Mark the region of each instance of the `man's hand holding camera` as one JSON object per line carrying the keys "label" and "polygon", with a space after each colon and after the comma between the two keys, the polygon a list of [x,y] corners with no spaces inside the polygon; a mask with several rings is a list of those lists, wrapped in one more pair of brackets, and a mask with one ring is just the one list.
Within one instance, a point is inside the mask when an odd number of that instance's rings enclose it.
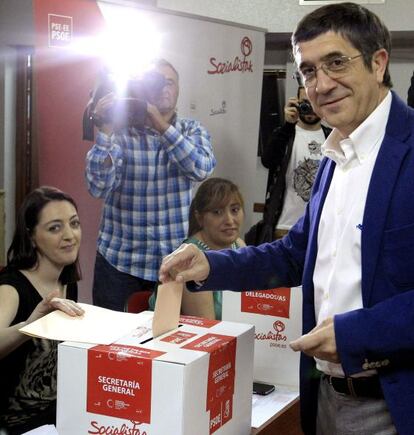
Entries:
{"label": "man's hand holding camera", "polygon": [[155,129],[162,135],[168,128],[170,124],[160,112],[156,106],[148,102],[147,105],[147,112],[148,116],[146,122],[147,123]]}
{"label": "man's hand holding camera", "polygon": [[162,71],[150,70],[138,78],[128,80],[125,88],[120,95],[116,90],[116,86],[113,80],[109,75],[105,75],[100,80],[94,91],[90,105],[92,109],[89,116],[100,131],[108,135],[127,127],[138,127],[148,126],[156,129],[161,135],[168,129],[170,121],[175,111],[175,106],[178,95],[178,75],[174,72],[170,72],[170,77],[165,77]]}
{"label": "man's hand holding camera", "polygon": [[108,118],[107,114],[111,111],[114,105],[115,99],[115,92],[110,92],[98,100],[98,101],[93,111],[92,116],[95,124],[100,131],[110,136],[114,130],[114,126],[111,118]]}
{"label": "man's hand holding camera", "polygon": [[292,124],[296,124],[299,119],[299,112],[298,108],[299,102],[298,98],[294,97],[290,97],[284,109],[285,121]]}
{"label": "man's hand holding camera", "polygon": [[[116,130],[123,128],[127,125],[125,119],[121,118],[117,120],[116,116],[109,117],[107,114],[113,112],[114,108],[124,103],[125,106],[126,99],[122,100],[117,98],[114,93],[110,93],[101,98],[96,105],[92,116],[96,124],[100,131],[110,136]],[[160,112],[156,106],[148,102],[141,104],[146,104],[146,111],[147,115],[145,120],[144,125],[152,127],[162,134],[167,130],[170,125]]]}
{"label": "man's hand holding camera", "polygon": [[286,105],[284,110],[285,118],[286,122],[294,124],[300,119],[303,121],[303,117],[309,115],[316,116],[311,105],[307,99],[300,100],[295,97],[291,97],[288,101],[287,105]]}

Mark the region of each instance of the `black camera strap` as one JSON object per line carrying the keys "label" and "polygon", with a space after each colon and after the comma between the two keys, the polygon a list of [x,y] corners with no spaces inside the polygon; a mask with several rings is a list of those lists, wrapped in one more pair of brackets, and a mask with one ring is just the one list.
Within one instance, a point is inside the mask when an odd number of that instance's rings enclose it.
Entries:
{"label": "black camera strap", "polygon": [[285,192],[286,181],[285,179],[288,165],[292,154],[294,139],[294,134],[293,137],[290,139],[275,182],[269,189],[269,196],[266,201],[262,219],[257,223],[251,227],[249,231],[245,235],[245,242],[249,245],[258,245],[275,240],[275,228],[276,226],[282,211]]}
{"label": "black camera strap", "polygon": [[280,216],[282,209],[286,185],[286,176],[287,168],[293,151],[294,135],[289,141],[287,149],[281,164],[280,170],[278,171],[278,175],[274,184],[270,187],[269,192],[269,196],[266,202],[264,211],[263,215],[263,219],[266,223],[271,225],[275,227]]}
{"label": "black camera strap", "polygon": [[94,141],[94,121],[92,115],[92,111],[93,109],[91,103],[88,103],[83,114],[83,140]]}

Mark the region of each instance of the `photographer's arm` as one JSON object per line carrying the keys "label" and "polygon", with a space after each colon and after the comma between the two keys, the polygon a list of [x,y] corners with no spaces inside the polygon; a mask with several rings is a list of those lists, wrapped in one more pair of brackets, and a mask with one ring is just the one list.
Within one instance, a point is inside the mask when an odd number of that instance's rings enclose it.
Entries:
{"label": "photographer's arm", "polygon": [[88,152],[86,158],[86,168],[85,173],[88,190],[93,197],[104,197],[110,191],[115,189],[120,185],[122,177],[123,153],[121,145],[117,143],[114,135],[110,136],[102,132],[98,132],[96,139],[96,143]]}
{"label": "photographer's arm", "polygon": [[99,99],[92,113],[95,124],[98,129],[95,145],[87,152],[85,174],[88,190],[93,197],[103,197],[110,191],[118,187],[121,183],[122,165],[123,150],[119,143],[120,139],[116,138],[113,133],[114,127],[113,122],[103,122],[108,119],[108,113],[114,105],[115,97],[112,92]]}
{"label": "photographer's arm", "polygon": [[162,136],[170,126],[170,121],[173,115],[169,114],[169,113],[163,116],[155,105],[147,103],[147,110],[148,116],[151,126],[157,130]]}
{"label": "photographer's arm", "polygon": [[179,168],[180,172],[192,180],[197,181],[202,181],[208,177],[213,171],[216,165],[216,160],[213,153],[210,136],[206,129],[197,121],[188,119],[182,119],[177,122],[175,126],[171,125],[167,129],[162,136],[162,141],[166,148],[169,159]]}
{"label": "photographer's arm", "polygon": [[216,162],[213,152],[210,135],[204,127],[197,121],[186,119],[181,119],[172,126],[171,121],[175,116],[175,112],[169,112],[165,114],[161,114],[156,106],[148,103],[147,108],[148,116],[151,126],[160,133],[162,142],[166,149],[168,156],[178,167],[180,172],[192,180],[198,181],[202,181],[208,177],[212,172],[216,164]]}
{"label": "photographer's arm", "polygon": [[93,110],[92,115],[93,120],[99,131],[109,136],[113,135],[114,127],[113,122],[104,122],[108,120],[107,113],[113,108],[115,101],[115,93],[111,92],[99,99],[95,106]]}

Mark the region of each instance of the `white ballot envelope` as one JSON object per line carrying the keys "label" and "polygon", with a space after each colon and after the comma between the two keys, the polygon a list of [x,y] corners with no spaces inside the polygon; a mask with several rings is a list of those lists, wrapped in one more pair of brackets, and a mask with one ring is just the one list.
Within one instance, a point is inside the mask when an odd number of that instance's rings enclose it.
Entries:
{"label": "white ballot envelope", "polygon": [[80,303],[80,305],[86,312],[81,316],[72,317],[58,309],[37,320],[19,329],[21,332],[31,336],[63,341],[69,341],[99,344],[109,344],[114,342],[141,324],[137,314],[120,312],[107,309],[88,304]]}
{"label": "white ballot envelope", "polygon": [[157,337],[167,332],[177,328],[179,323],[182,296],[183,292],[183,283],[178,283],[174,281],[164,284],[158,286],[157,295],[152,326],[153,336]]}

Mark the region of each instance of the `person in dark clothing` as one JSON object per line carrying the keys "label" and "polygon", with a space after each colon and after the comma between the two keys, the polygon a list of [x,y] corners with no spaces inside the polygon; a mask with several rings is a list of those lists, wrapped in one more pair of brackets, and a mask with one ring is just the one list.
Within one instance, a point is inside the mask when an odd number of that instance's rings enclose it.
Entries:
{"label": "person in dark clothing", "polygon": [[71,316],[79,316],[84,313],[83,309],[72,300],[77,300],[77,282],[80,277],[78,262],[78,256],[81,233],[80,223],[75,202],[69,195],[55,188],[49,187],[40,187],[29,194],[25,199],[18,214],[16,229],[7,257],[7,265],[0,274],[0,433],[11,435],[18,435],[45,424],[54,424],[56,417],[56,397],[57,341],[30,337],[20,332],[19,329],[56,309],[60,310]]}
{"label": "person in dark clothing", "polygon": [[413,74],[411,78],[411,82],[410,86],[408,90],[407,103],[409,106],[414,108],[414,71]]}
{"label": "person in dark clothing", "polygon": [[285,123],[273,131],[267,143],[264,147],[261,158],[262,164],[269,169],[269,179],[267,203],[273,188],[277,190],[278,202],[272,207],[275,211],[274,222],[276,229],[276,237],[283,236],[304,212],[321,158],[322,160],[321,146],[332,129],[321,124],[321,120],[313,111],[312,107],[307,99],[305,90],[303,86],[299,86],[296,97],[290,97],[284,109]]}

